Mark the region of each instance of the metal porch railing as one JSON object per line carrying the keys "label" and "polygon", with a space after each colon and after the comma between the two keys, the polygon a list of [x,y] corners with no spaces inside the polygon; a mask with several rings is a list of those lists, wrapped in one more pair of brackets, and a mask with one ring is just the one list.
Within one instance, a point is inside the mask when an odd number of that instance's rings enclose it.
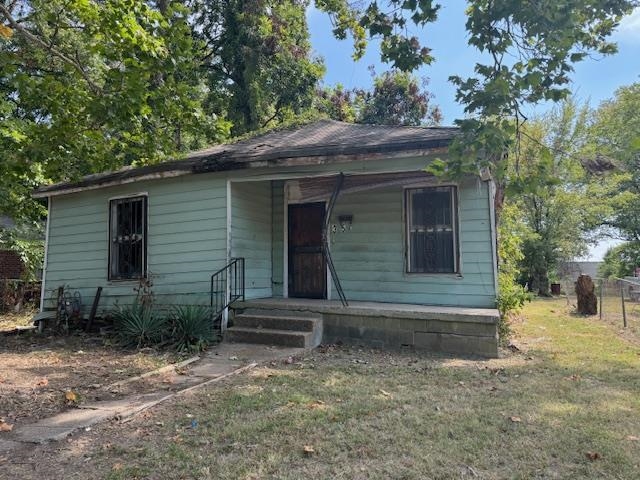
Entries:
{"label": "metal porch railing", "polygon": [[210,303],[214,324],[219,321],[220,333],[224,330],[223,314],[226,309],[236,301],[245,299],[245,259],[241,257],[237,258],[233,258],[227,265],[216,272],[211,276]]}

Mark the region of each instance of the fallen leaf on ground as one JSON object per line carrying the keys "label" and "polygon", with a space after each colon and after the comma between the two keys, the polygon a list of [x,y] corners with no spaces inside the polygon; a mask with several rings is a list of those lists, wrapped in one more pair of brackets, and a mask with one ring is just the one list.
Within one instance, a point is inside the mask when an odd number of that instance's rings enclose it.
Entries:
{"label": "fallen leaf on ground", "polygon": [[325,402],[318,400],[317,401],[308,403],[307,406],[307,407],[311,409],[322,409],[326,408]]}
{"label": "fallen leaf on ground", "polygon": [[598,459],[602,458],[600,454],[597,452],[592,452],[590,451],[586,453],[587,458],[592,461],[598,460]]}
{"label": "fallen leaf on ground", "polygon": [[77,402],[78,398],[77,394],[74,392],[70,390],[70,391],[65,392],[65,398],[67,402],[73,403]]}
{"label": "fallen leaf on ground", "polygon": [[522,419],[518,416],[510,416],[509,418],[511,422],[516,423],[521,423],[522,421]]}
{"label": "fallen leaf on ground", "polygon": [[628,435],[626,438],[626,440],[633,441],[640,441],[640,437],[632,435]]}
{"label": "fallen leaf on ground", "polygon": [[310,445],[306,445],[303,447],[303,451],[305,455],[310,456],[314,454],[315,453],[315,449]]}
{"label": "fallen leaf on ground", "polygon": [[36,382],[36,387],[43,387],[48,385],[48,379],[45,377],[42,378]]}
{"label": "fallen leaf on ground", "polygon": [[13,427],[13,424],[6,423],[4,420],[0,420],[0,432],[7,432],[12,431]]}

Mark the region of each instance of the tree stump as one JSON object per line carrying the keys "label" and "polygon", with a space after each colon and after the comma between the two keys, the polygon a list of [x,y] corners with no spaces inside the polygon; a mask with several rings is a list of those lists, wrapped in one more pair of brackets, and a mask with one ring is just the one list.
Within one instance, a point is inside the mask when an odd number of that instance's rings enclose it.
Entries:
{"label": "tree stump", "polygon": [[595,293],[595,285],[590,276],[583,274],[578,277],[576,284],[575,291],[577,295],[577,310],[579,314],[586,315],[593,315],[597,314],[597,297]]}

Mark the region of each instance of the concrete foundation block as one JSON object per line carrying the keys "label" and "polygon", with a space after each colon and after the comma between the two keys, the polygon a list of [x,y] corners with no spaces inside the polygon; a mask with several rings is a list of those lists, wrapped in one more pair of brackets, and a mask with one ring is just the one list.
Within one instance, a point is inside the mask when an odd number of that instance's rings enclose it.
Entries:
{"label": "concrete foundation block", "polygon": [[498,356],[498,340],[497,335],[493,337],[485,336],[475,336],[430,332],[415,332],[415,342],[414,344],[417,349],[424,349],[429,351],[481,356],[495,358]]}

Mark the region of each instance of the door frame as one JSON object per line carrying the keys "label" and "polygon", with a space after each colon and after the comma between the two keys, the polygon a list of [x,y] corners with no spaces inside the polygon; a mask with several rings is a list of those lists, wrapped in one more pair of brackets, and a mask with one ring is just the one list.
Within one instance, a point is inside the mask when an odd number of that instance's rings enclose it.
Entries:
{"label": "door frame", "polygon": [[[290,200],[289,190],[290,184],[287,180],[284,184],[283,219],[283,298],[289,298],[288,284],[289,274],[289,257],[288,253],[289,249],[289,234],[288,227],[289,205],[303,204],[308,203],[324,203],[326,213],[328,205],[327,199],[321,200],[315,200],[312,202],[297,200]],[[332,286],[332,279],[328,265],[325,265],[326,300],[331,300]],[[331,227],[327,232],[327,239],[330,249],[331,235]],[[325,259],[325,264],[327,263]]]}

